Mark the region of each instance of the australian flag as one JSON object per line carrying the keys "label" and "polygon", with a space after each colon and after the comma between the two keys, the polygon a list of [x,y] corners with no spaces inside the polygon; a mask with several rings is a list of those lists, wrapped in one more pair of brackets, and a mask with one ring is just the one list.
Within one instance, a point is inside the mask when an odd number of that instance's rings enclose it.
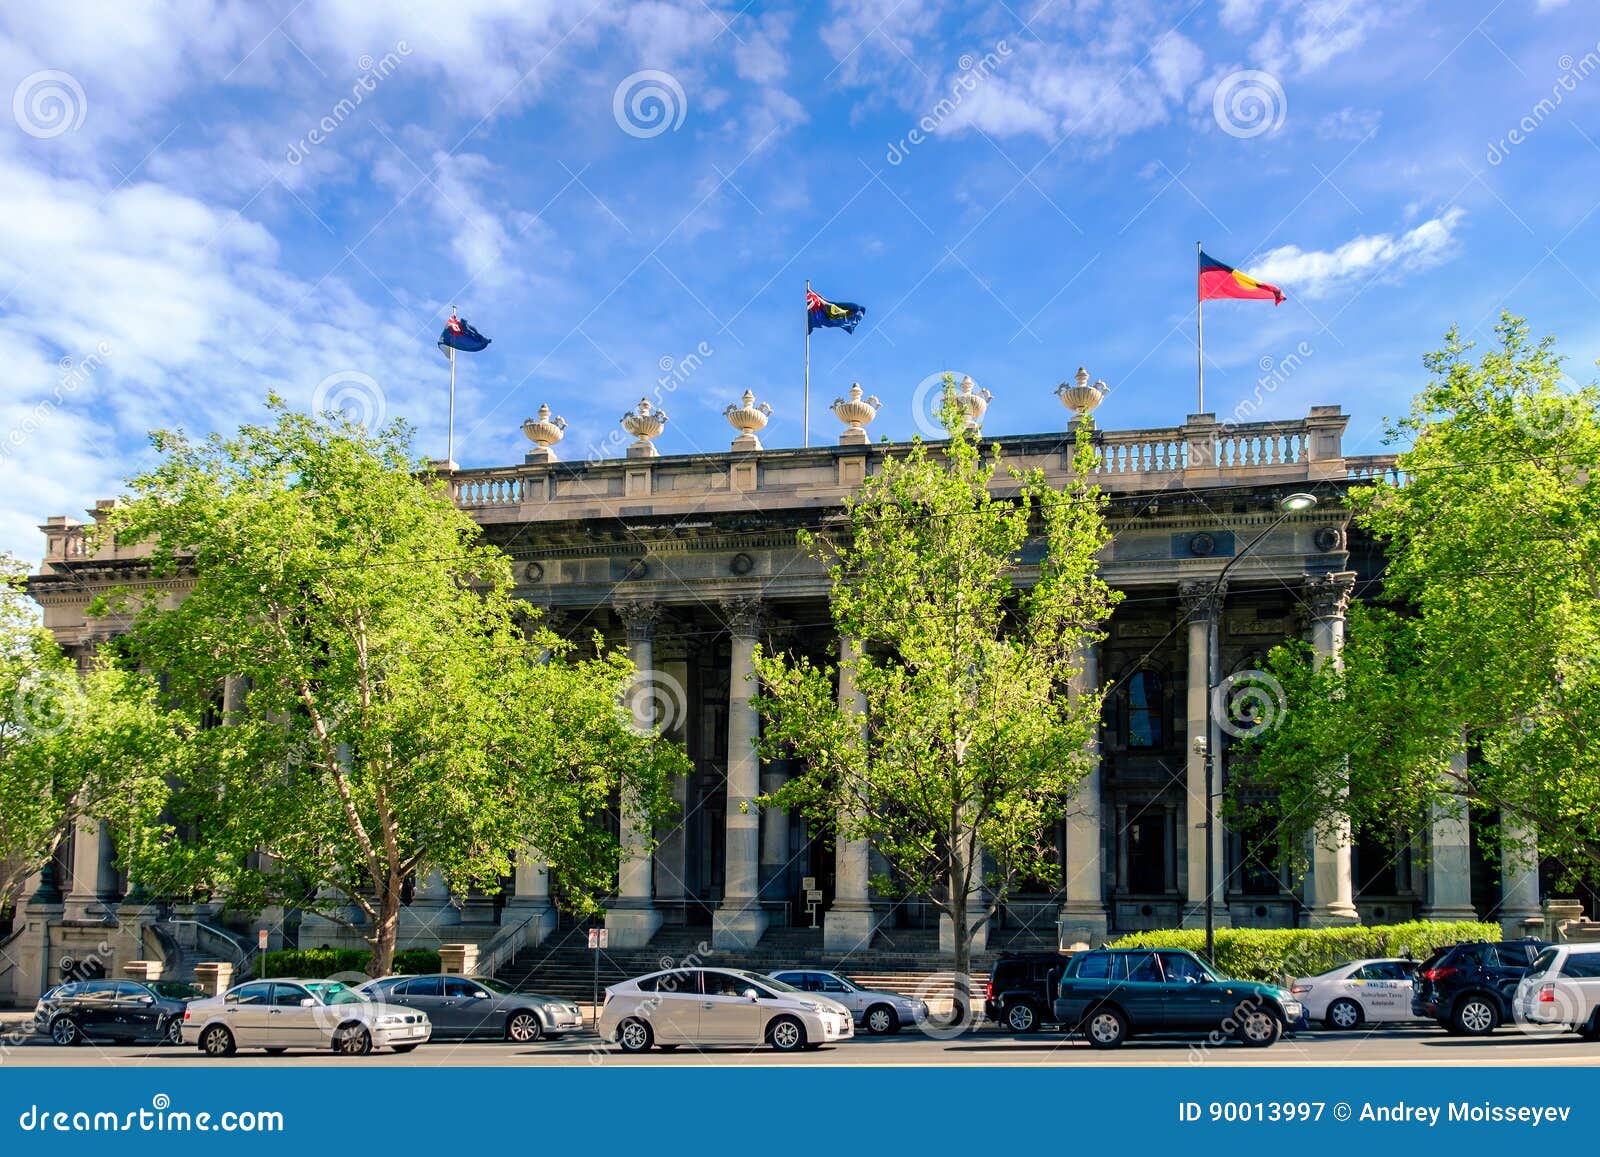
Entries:
{"label": "australian flag", "polygon": [[808,333],[822,327],[841,328],[852,333],[866,311],[864,306],[846,302],[829,302],[808,288],[806,298],[808,321]]}
{"label": "australian flag", "polygon": [[451,351],[456,350],[464,352],[479,352],[486,348],[491,340],[480,333],[463,318],[459,318],[452,312],[438,341],[438,346],[447,357],[451,356]]}

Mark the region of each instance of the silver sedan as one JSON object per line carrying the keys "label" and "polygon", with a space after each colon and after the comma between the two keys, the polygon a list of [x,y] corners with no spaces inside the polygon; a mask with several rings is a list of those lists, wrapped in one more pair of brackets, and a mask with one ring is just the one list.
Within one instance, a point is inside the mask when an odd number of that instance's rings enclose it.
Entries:
{"label": "silver sedan", "polygon": [[874,1035],[897,1033],[904,1024],[922,1022],[928,1015],[928,1005],[923,1001],[897,993],[865,988],[839,972],[816,969],[787,969],[770,973],[774,978],[807,992],[819,993],[849,1008],[856,1023],[865,1031]]}

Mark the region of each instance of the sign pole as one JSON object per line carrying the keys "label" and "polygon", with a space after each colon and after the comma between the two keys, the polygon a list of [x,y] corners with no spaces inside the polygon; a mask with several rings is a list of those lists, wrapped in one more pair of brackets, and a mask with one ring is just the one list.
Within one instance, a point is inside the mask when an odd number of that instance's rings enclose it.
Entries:
{"label": "sign pole", "polygon": [[803,445],[809,447],[809,343],[811,328],[809,317],[810,312],[809,301],[811,286],[809,279],[806,280],[806,308],[804,312],[806,325],[804,363],[803,412]]}

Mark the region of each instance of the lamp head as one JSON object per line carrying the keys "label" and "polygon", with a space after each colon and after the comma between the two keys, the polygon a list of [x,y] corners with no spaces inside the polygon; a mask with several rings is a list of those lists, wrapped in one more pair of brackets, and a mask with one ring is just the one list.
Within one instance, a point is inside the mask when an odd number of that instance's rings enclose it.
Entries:
{"label": "lamp head", "polygon": [[1279,509],[1286,513],[1300,512],[1314,508],[1319,504],[1316,496],[1308,493],[1298,492],[1287,495],[1279,500]]}
{"label": "lamp head", "polygon": [[1192,746],[1195,753],[1202,756],[1207,754],[1209,747],[1208,738],[1203,735],[1194,737]]}

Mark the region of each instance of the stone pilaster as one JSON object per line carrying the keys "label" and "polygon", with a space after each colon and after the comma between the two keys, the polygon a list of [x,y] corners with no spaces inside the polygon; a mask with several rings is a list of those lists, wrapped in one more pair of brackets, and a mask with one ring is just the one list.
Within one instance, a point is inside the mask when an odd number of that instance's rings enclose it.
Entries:
{"label": "stone pilaster", "polygon": [[769,919],[759,903],[760,815],[754,802],[760,791],[760,766],[757,747],[759,719],[751,697],[755,694],[754,653],[759,635],[762,607],[758,599],[724,600],[723,610],[732,638],[727,747],[726,845],[723,898],[713,917],[713,946],[718,949],[739,951],[753,949],[765,931]]}
{"label": "stone pilaster", "polygon": [[[1186,812],[1185,903],[1181,922],[1186,927],[1204,927],[1206,906],[1206,826],[1207,806],[1204,757],[1195,750],[1195,739],[1205,736],[1214,759],[1213,794],[1221,792],[1220,730],[1210,718],[1210,693],[1212,685],[1217,632],[1225,590],[1214,580],[1180,583],[1180,612],[1187,625],[1187,720],[1185,754]],[[1213,922],[1218,928],[1227,925],[1225,831],[1219,818],[1212,825],[1211,852],[1214,864]]]}
{"label": "stone pilaster", "polygon": [[523,942],[528,946],[536,946],[556,930],[557,913],[551,902],[549,886],[549,869],[531,848],[525,848],[515,856],[513,873],[513,893],[508,900],[502,913],[502,925],[512,926],[523,921],[528,921]]}
{"label": "stone pilaster", "polygon": [[[625,778],[619,817],[619,841],[623,851],[617,898],[606,912],[606,923],[612,948],[634,948],[646,946],[662,925],[662,915],[653,905],[653,868],[650,833],[639,828],[635,795]],[[655,630],[664,610],[659,603],[638,602],[618,605],[615,609],[625,626],[630,656],[636,672],[630,703],[634,727],[644,734],[655,726],[653,682],[655,678],[653,646]]]}
{"label": "stone pilaster", "polygon": [[[1357,923],[1359,919],[1353,896],[1351,831],[1347,817],[1341,821],[1336,831],[1314,837],[1309,851],[1310,871],[1305,882],[1305,898],[1310,926],[1316,927]],[[1331,663],[1337,668],[1341,665],[1346,613],[1357,576],[1352,571],[1314,576],[1305,583],[1305,604],[1309,620],[1310,642],[1318,664]]]}
{"label": "stone pilaster", "polygon": [[[881,917],[870,901],[870,841],[864,838],[841,838],[836,842],[834,895],[832,904],[824,916],[824,950],[831,954],[847,955],[868,948]],[[857,715],[865,731],[867,705],[865,697],[856,687],[855,667],[860,644],[848,636],[839,641],[838,702],[840,710]]]}
{"label": "stone pilaster", "polygon": [[[1090,742],[1091,769],[1076,791],[1065,825],[1065,897],[1058,919],[1058,942],[1063,950],[1077,944],[1097,945],[1105,940],[1108,928],[1108,916],[1104,893],[1104,869],[1102,847],[1102,795],[1098,709]],[[1073,679],[1071,692],[1076,699],[1092,695],[1098,705],[1100,681],[1098,644],[1088,642],[1080,651],[1077,676]]]}
{"label": "stone pilaster", "polygon": [[[1503,813],[1500,826],[1501,860],[1501,901],[1498,916],[1505,935],[1513,939],[1528,935],[1542,936],[1543,911],[1541,906],[1538,850],[1534,832],[1514,816]],[[1538,927],[1530,929],[1530,922]]]}
{"label": "stone pilaster", "polygon": [[109,871],[111,849],[109,835],[104,824],[95,819],[81,819],[74,828],[70,856],[70,888],[64,900],[64,917],[67,921],[84,922],[102,921],[112,914],[114,880]]}
{"label": "stone pilaster", "polygon": [[1434,805],[1427,830],[1427,902],[1422,912],[1423,919],[1446,921],[1475,920],[1477,916],[1471,897],[1469,820],[1464,785],[1467,769],[1467,754],[1461,751],[1452,756],[1447,797]]}

